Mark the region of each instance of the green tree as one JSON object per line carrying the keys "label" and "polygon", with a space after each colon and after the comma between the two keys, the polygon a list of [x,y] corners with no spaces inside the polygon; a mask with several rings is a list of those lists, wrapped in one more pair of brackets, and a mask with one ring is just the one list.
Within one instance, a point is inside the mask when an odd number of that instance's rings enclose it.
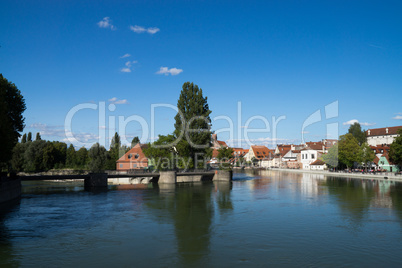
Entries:
{"label": "green tree", "polygon": [[112,137],[110,148],[107,154],[107,159],[105,168],[109,170],[115,170],[116,168],[116,162],[125,152],[123,148],[121,146],[121,142],[119,134],[116,132],[113,138]]}
{"label": "green tree", "polygon": [[375,156],[375,154],[368,144],[367,142],[366,142],[361,145],[360,152],[361,161],[364,165],[365,167],[366,172],[367,170],[367,168],[370,163],[374,160]]}
{"label": "green tree", "polygon": [[139,144],[140,140],[138,136],[137,136],[133,138],[131,143],[131,147],[134,147],[138,142]]}
{"label": "green tree", "polygon": [[164,136],[160,134],[158,140],[144,148],[143,151],[145,155],[149,160],[149,166],[153,167],[159,170],[163,170],[172,169],[176,168],[175,163],[177,162],[179,167],[181,167],[180,160],[176,158],[177,154],[174,146],[170,146],[175,142],[175,136],[171,135]]}
{"label": "green tree", "polygon": [[22,132],[24,127],[24,118],[22,114],[26,109],[25,101],[19,89],[15,85],[4,78],[2,74],[0,74],[0,135],[1,139],[0,146],[0,170],[4,167],[10,168],[8,163],[12,156],[12,151],[14,147],[17,143],[20,136],[20,132]]}
{"label": "green tree", "polygon": [[361,146],[365,141],[366,143],[366,134],[364,130],[362,130],[360,124],[357,122],[356,122],[350,126],[348,132],[348,133],[352,134],[354,138],[358,141],[359,146]]}
{"label": "green tree", "polygon": [[36,139],[34,140],[41,140],[41,137],[39,132],[37,132],[36,135]]}
{"label": "green tree", "polygon": [[346,165],[348,169],[353,166],[355,162],[360,162],[361,159],[360,154],[360,147],[357,140],[356,140],[352,134],[349,133],[344,135],[340,136],[339,145],[338,152],[339,150],[339,161]]}
{"label": "green tree", "polygon": [[175,129],[174,134],[176,142],[176,146],[179,156],[183,159],[189,158],[190,167],[193,167],[202,155],[205,159],[211,155],[211,121],[210,116],[211,112],[207,102],[207,97],[203,97],[202,89],[190,82],[187,82],[183,84],[182,90],[177,103],[178,112],[175,118]]}
{"label": "green tree", "polygon": [[399,167],[399,170],[402,170],[402,129],[399,129],[398,131],[398,135],[390,146],[389,157],[391,162]]}
{"label": "green tree", "polygon": [[339,167],[338,166],[339,162],[338,155],[338,144],[336,144],[329,149],[327,154],[323,154],[322,156],[322,160],[329,166],[333,168]]}
{"label": "green tree", "polygon": [[35,141],[27,143],[27,147],[24,153],[24,171],[27,172],[34,172],[43,171],[45,168],[43,164],[43,151],[47,144],[46,141],[41,140],[39,141]]}
{"label": "green tree", "polygon": [[95,143],[90,149],[88,153],[88,154],[90,161],[88,166],[90,171],[95,172],[101,172],[105,170],[105,166],[107,157],[107,152],[105,148],[98,143]]}
{"label": "green tree", "polygon": [[89,161],[88,155],[88,151],[85,147],[81,147],[76,153],[75,164],[76,167],[81,169],[85,169],[86,168]]}
{"label": "green tree", "polygon": [[26,133],[24,133],[21,140],[21,143],[26,143],[27,141],[27,137]]}
{"label": "green tree", "polygon": [[66,155],[66,167],[71,168],[75,168],[76,166],[76,152],[74,147],[71,143],[67,150]]}
{"label": "green tree", "polygon": [[229,147],[225,147],[221,146],[222,147],[218,149],[218,153],[217,158],[219,160],[220,164],[220,168],[225,169],[230,169],[231,167],[231,165],[229,161],[232,157],[233,159],[233,149]]}
{"label": "green tree", "polygon": [[20,172],[24,170],[24,164],[25,160],[24,158],[24,154],[27,148],[27,143],[17,143],[13,149],[11,162],[12,170],[16,172]]}
{"label": "green tree", "polygon": [[32,142],[32,134],[33,133],[29,132],[27,137],[27,141],[30,142]]}

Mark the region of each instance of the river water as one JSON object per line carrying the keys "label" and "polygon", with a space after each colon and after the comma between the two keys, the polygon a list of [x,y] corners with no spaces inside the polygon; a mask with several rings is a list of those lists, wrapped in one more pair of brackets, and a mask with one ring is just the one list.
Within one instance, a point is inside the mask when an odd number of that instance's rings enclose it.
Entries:
{"label": "river water", "polygon": [[0,267],[245,267],[337,267],[341,266],[388,267],[402,267],[402,183],[390,181],[377,181],[330,177],[322,175],[271,171],[262,171],[255,173],[235,173],[233,183],[215,183],[211,182],[178,184],[174,187],[163,187],[155,185],[141,185],[134,188],[112,186],[106,192],[85,192],[82,183],[74,182],[65,183],[35,182],[24,183],[22,199],[7,210],[3,210],[0,217]]}

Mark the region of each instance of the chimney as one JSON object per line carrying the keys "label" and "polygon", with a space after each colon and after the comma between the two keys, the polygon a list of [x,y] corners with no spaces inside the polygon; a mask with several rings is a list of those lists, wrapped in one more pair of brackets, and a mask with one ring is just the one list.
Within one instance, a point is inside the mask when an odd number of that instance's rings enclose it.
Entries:
{"label": "chimney", "polygon": [[388,134],[388,128],[386,128],[386,134]]}

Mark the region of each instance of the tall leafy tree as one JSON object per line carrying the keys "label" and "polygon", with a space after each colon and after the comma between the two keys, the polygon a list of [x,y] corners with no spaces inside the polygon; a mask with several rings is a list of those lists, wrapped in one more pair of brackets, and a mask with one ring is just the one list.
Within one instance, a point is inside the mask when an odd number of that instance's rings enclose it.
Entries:
{"label": "tall leafy tree", "polygon": [[138,142],[139,144],[140,140],[138,136],[137,136],[133,138],[131,143],[131,147],[134,147]]}
{"label": "tall leafy tree", "polygon": [[37,132],[36,135],[36,139],[34,140],[41,140],[41,137],[39,132]]}
{"label": "tall leafy tree", "polygon": [[73,168],[76,166],[76,152],[74,147],[71,143],[67,150],[66,155],[66,167]]}
{"label": "tall leafy tree", "polygon": [[27,147],[24,153],[24,171],[27,172],[36,172],[45,170],[43,158],[44,153],[44,149],[47,145],[46,141],[41,140],[39,141],[35,141],[27,143]]}
{"label": "tall leafy tree", "polygon": [[107,158],[106,165],[104,168],[111,170],[115,170],[116,168],[116,162],[120,157],[122,155],[125,153],[124,149],[122,149],[121,144],[121,142],[119,134],[116,132],[113,138],[112,137],[110,148],[107,154]]}
{"label": "tall leafy tree", "polygon": [[362,144],[360,150],[361,161],[364,165],[365,167],[366,172],[367,170],[367,168],[370,163],[374,160],[375,156],[375,154],[368,144],[367,142],[366,142]]}
{"label": "tall leafy tree", "polygon": [[149,161],[149,166],[152,166],[157,169],[161,170],[172,169],[176,168],[176,162],[180,168],[180,160],[176,158],[177,154],[176,149],[175,151],[176,146],[171,146],[175,140],[175,136],[171,135],[164,136],[160,134],[158,140],[144,148],[143,151]]}
{"label": "tall leafy tree", "polygon": [[75,164],[77,168],[84,169],[86,168],[89,161],[88,155],[88,151],[85,147],[81,147],[76,153]]}
{"label": "tall leafy tree", "polygon": [[95,143],[90,149],[88,153],[89,158],[90,160],[88,166],[91,172],[100,172],[104,170],[105,168],[106,161],[107,157],[107,152],[105,148],[98,143]]}
{"label": "tall leafy tree", "polygon": [[176,147],[179,155],[182,159],[188,158],[190,161],[190,166],[194,166],[194,163],[202,156],[206,157],[211,154],[211,121],[210,117],[211,111],[207,102],[207,97],[203,96],[202,89],[190,82],[185,82],[182,87],[182,90],[177,103],[178,112],[175,118],[175,129],[174,133],[177,143]]}
{"label": "tall leafy tree", "polygon": [[322,156],[322,160],[329,166],[333,168],[339,167],[338,166],[339,162],[338,155],[338,144],[336,144],[329,149],[327,154],[323,154]]}
{"label": "tall leafy tree", "polygon": [[391,162],[399,167],[399,170],[402,170],[402,129],[399,129],[398,131],[398,135],[390,146],[389,157]]}
{"label": "tall leafy tree", "polygon": [[360,124],[357,122],[356,122],[350,126],[348,132],[348,133],[352,134],[354,138],[358,141],[359,146],[361,146],[365,141],[366,143],[366,135],[364,130],[362,130]]}
{"label": "tall leafy tree", "polygon": [[30,142],[32,142],[32,134],[33,133],[29,132],[27,137],[27,141]]}
{"label": "tall leafy tree", "polygon": [[26,143],[27,141],[27,137],[26,133],[24,133],[21,140],[21,143]]}
{"label": "tall leafy tree", "polygon": [[227,147],[223,147],[222,145],[222,147],[218,149],[218,153],[217,158],[220,162],[220,167],[224,169],[230,169],[231,167],[231,165],[229,161],[232,157],[233,159],[233,148]]}
{"label": "tall leafy tree", "polygon": [[22,132],[24,127],[24,120],[23,113],[26,109],[25,101],[20,91],[14,84],[10,82],[0,74],[0,135],[1,139],[0,146],[0,170],[2,166],[8,168],[7,162],[11,159],[12,155],[12,151],[14,147],[17,143],[20,136],[20,132]]}
{"label": "tall leafy tree", "polygon": [[347,134],[340,136],[339,145],[339,161],[343,163],[349,168],[353,166],[355,162],[360,162],[361,159],[360,154],[361,153],[359,144],[352,134],[348,133]]}

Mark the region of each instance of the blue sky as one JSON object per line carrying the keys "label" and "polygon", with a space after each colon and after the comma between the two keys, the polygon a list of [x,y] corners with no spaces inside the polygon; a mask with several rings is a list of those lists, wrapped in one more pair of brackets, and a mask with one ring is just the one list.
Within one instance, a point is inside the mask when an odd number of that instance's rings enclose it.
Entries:
{"label": "blue sky", "polygon": [[[201,87],[212,111],[212,129],[218,133],[218,137],[232,145],[248,148],[249,144],[264,144],[272,147],[274,143],[294,143],[332,138],[345,133],[351,120],[358,120],[364,129],[402,125],[401,89],[402,85],[402,2],[398,1],[96,1],[3,1],[0,10],[0,72],[21,90],[27,104],[25,132],[41,132],[44,139],[66,141],[66,118],[78,105],[85,108],[73,114],[71,128],[75,146],[87,146],[99,140],[108,147],[109,133],[113,134],[116,130],[129,141],[135,136],[140,136],[143,142],[153,140],[157,134],[167,134],[173,131],[175,111],[166,105],[176,106],[183,82],[191,81]],[[154,109],[155,120],[151,120],[151,108],[161,104]],[[274,129],[274,121],[283,117]],[[325,112],[333,113],[330,119]],[[119,117],[127,123],[119,123]],[[329,105],[331,112],[324,109]]]}

